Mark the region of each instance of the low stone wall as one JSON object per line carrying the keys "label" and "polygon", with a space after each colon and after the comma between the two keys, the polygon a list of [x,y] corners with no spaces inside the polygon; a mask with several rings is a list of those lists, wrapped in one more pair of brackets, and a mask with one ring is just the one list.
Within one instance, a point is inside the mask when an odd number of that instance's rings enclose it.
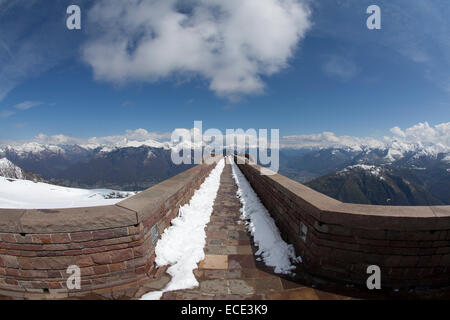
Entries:
{"label": "low stone wall", "polygon": [[237,164],[247,178],[263,203],[270,212],[285,239],[295,246],[297,254],[302,255],[307,273],[336,281],[360,284],[365,284],[369,275],[366,273],[368,265],[378,265],[381,269],[381,286],[398,288],[409,287],[442,287],[450,285],[450,206],[422,207],[401,207],[346,204],[330,198],[307,187],[280,175],[265,176],[260,174],[261,167],[247,161],[246,164]]}
{"label": "low stone wall", "polygon": [[[209,174],[215,165],[205,165],[195,167],[115,205],[100,207],[53,210],[0,210],[0,294],[17,298],[66,298],[82,296],[91,294],[110,295],[113,287],[127,289],[126,285],[135,286],[144,281],[160,276],[163,272],[154,267],[156,241],[178,213],[179,207],[189,202],[195,191]],[[68,290],[66,284],[68,277],[67,268],[72,265],[76,265],[81,268],[81,290]],[[120,297],[121,291],[116,289],[114,297]]]}

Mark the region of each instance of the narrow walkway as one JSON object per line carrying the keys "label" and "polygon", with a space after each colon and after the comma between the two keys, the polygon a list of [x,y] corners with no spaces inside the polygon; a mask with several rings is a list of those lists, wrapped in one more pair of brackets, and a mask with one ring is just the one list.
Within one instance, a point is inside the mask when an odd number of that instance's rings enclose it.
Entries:
{"label": "narrow walkway", "polygon": [[168,292],[163,295],[162,299],[173,300],[220,299],[347,299],[347,298],[300,285],[282,278],[277,275],[261,261],[257,261],[253,253],[256,251],[250,234],[246,231],[246,227],[240,216],[241,203],[236,196],[237,188],[233,178],[231,165],[227,163],[221,177],[221,185],[215,202],[211,220],[206,229],[207,239],[205,250],[205,260],[200,263],[198,269],[194,271],[200,285],[197,289]]}

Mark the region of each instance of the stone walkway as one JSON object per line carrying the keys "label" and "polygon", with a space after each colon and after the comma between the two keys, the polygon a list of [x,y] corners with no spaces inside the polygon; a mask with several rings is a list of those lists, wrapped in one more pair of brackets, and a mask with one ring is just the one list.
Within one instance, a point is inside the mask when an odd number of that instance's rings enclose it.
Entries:
{"label": "stone walkway", "polygon": [[241,203],[236,196],[237,188],[233,178],[231,165],[227,163],[221,177],[221,185],[215,202],[211,220],[206,229],[207,239],[205,250],[206,257],[199,265],[195,273],[200,285],[196,289],[170,292],[165,293],[162,299],[172,300],[219,299],[341,299],[348,299],[345,297],[307,287],[280,277],[276,274],[262,262],[256,260],[254,253],[256,249],[252,242],[251,236],[246,230],[245,224],[240,217]]}
{"label": "stone walkway", "polygon": [[[349,299],[344,292],[336,290],[331,291],[342,293],[343,295],[323,291],[299,283],[305,283],[301,265],[297,266],[296,279],[285,276],[281,277],[276,274],[261,261],[257,261],[254,254],[257,250],[253,244],[251,235],[247,232],[245,224],[240,217],[241,204],[236,195],[238,189],[233,179],[231,165],[227,163],[221,177],[221,184],[215,201],[211,220],[206,229],[207,239],[205,250],[205,258],[194,271],[200,287],[190,290],[167,292],[163,295],[162,300],[235,300],[251,299],[284,300],[315,300],[322,299],[343,300]],[[107,288],[79,299],[87,300],[94,299],[138,299],[147,292],[163,289],[170,280],[170,276],[164,271],[168,268],[164,267],[157,270],[164,274],[156,280],[131,283],[119,288]]]}

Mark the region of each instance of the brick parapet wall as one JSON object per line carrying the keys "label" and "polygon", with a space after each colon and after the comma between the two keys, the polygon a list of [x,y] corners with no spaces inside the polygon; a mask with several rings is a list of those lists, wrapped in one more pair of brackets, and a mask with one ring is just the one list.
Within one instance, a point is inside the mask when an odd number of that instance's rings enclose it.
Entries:
{"label": "brick parapet wall", "polygon": [[450,206],[432,207],[400,207],[353,205],[339,202],[280,175],[260,175],[261,167],[237,157],[239,167],[249,181],[263,203],[272,215],[284,238],[295,246],[297,254],[302,256],[306,270],[314,275],[336,281],[349,283],[365,284],[368,277],[366,272],[369,265],[379,265],[382,273],[382,285],[386,287],[442,287],[450,285]]}
{"label": "brick parapet wall", "polygon": [[[203,164],[182,173],[114,206],[55,210],[0,210],[0,294],[17,298],[35,298],[39,297],[60,298],[83,296],[106,289],[159,277],[162,273],[154,267],[156,240],[170,224],[173,218],[177,217],[179,207],[189,202],[195,191],[209,174],[215,165]],[[69,276],[66,272],[70,265],[76,265],[81,268],[81,290],[68,290],[66,283]]]}

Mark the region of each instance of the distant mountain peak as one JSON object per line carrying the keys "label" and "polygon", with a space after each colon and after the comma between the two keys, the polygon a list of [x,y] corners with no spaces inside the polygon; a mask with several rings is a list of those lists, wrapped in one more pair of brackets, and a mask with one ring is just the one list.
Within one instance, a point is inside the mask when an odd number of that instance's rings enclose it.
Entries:
{"label": "distant mountain peak", "polygon": [[0,158],[0,176],[3,177],[10,179],[25,179],[25,175],[22,169],[19,167],[13,164],[12,162],[5,158]]}
{"label": "distant mountain peak", "polygon": [[378,178],[381,180],[386,180],[383,176],[384,168],[379,166],[362,164],[359,164],[355,165],[349,166],[344,169],[340,171],[338,171],[338,174],[344,175],[352,172],[353,171],[361,171]]}

